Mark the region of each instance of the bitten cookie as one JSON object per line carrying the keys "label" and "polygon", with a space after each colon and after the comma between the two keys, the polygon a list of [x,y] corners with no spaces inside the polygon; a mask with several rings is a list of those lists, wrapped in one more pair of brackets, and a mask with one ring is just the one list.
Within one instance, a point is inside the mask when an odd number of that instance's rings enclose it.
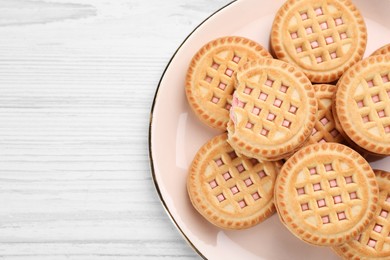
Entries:
{"label": "bitten cookie", "polygon": [[200,120],[208,126],[222,130],[226,130],[226,126],[229,119],[229,110],[231,106],[232,94],[234,90],[233,77],[235,72],[239,66],[249,61],[272,56],[262,46],[252,40],[241,37],[232,37],[219,38],[210,42],[205,45],[194,55],[187,72],[185,87],[186,95],[190,106]]}
{"label": "bitten cookie", "polygon": [[367,32],[364,20],[360,13],[350,0],[326,0],[322,1],[312,0],[289,0],[277,11],[272,28],[271,39],[271,46],[277,58],[296,65],[301,68],[312,82],[323,83],[333,82],[339,78],[347,69],[358,61],[362,59],[366,47],[367,39]]}
{"label": "bitten cookie", "polygon": [[280,163],[272,162],[260,162],[255,159],[243,157],[238,157],[233,149],[227,142],[227,135],[223,134],[213,138],[209,141],[199,150],[194,159],[190,168],[187,183],[188,194],[193,205],[201,215],[211,223],[221,228],[228,229],[242,229],[251,227],[261,222],[274,213],[275,209],[273,201],[273,192],[276,176],[281,167]]}
{"label": "bitten cookie", "polygon": [[351,141],[365,150],[371,153],[381,155],[390,155],[390,55],[376,55],[368,58],[356,64],[348,70],[337,84],[338,88],[335,98],[336,112],[340,125],[345,133]]}
{"label": "bitten cookie", "polygon": [[390,240],[389,236],[390,230],[390,173],[379,170],[374,170],[379,187],[379,198],[378,207],[373,222],[365,228],[365,230],[350,242],[334,248],[335,252],[342,256],[344,260],[351,259],[355,260],[360,259],[364,260],[373,259],[390,259]]}
{"label": "bitten cookie", "polygon": [[317,103],[312,85],[304,73],[294,66],[279,60],[271,59],[264,59],[244,64],[237,72],[236,77],[237,81],[233,99],[233,104],[230,111],[231,119],[228,125],[228,141],[238,153],[261,160],[278,160],[287,156],[294,152],[304,144],[312,132],[316,118]]}
{"label": "bitten cookie", "polygon": [[378,199],[378,188],[375,175],[370,166],[357,152],[341,144],[333,143],[324,143],[307,146],[295,154],[284,164],[275,184],[275,203],[280,219],[293,234],[302,240],[315,245],[326,246],[341,244],[351,240],[361,233],[366,226],[370,224],[376,212]]}

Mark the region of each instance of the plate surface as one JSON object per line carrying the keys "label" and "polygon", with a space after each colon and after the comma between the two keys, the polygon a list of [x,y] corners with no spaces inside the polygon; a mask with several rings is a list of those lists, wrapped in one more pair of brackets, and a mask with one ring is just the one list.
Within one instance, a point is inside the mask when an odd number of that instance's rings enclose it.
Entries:
{"label": "plate surface", "polygon": [[[186,182],[187,170],[197,150],[208,140],[220,133],[205,126],[195,117],[187,103],[184,88],[185,75],[189,63],[193,55],[206,43],[215,38],[228,35],[235,35],[247,37],[260,43],[265,47],[269,49],[269,37],[272,23],[275,13],[284,1],[250,0],[238,0],[230,4],[214,14],[198,27],[182,44],[168,65],[158,87],[152,109],[149,133],[150,156],[153,179],[162,202],[167,212],[187,240],[202,257],[210,259],[340,259],[328,248],[322,248],[309,245],[295,238],[279,221],[278,217],[275,215],[259,225],[249,229],[240,231],[227,231],[216,228],[201,217],[192,206],[188,197],[186,189]],[[368,43],[365,57],[369,55],[376,49],[390,42],[390,0],[355,0],[354,2],[365,18],[368,31]],[[390,157],[371,163],[374,168],[390,170]]]}

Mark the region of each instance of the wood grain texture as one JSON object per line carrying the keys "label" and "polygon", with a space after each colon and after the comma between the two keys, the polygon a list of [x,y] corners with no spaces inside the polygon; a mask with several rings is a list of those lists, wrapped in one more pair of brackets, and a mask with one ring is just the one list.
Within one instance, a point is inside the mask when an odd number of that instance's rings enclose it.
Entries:
{"label": "wood grain texture", "polygon": [[113,0],[0,0],[0,259],[199,259],[196,253],[188,246],[167,216],[159,200],[151,179],[148,158],[148,129],[150,108],[158,82],[169,59],[187,35],[204,19],[216,10],[227,4],[229,0],[200,1],[180,0]]}

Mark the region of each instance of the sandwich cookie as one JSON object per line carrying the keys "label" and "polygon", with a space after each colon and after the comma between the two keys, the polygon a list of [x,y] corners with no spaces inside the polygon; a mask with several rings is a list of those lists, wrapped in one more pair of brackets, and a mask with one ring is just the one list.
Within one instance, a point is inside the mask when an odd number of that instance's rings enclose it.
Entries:
{"label": "sandwich cookie", "polygon": [[350,241],[357,236],[370,224],[376,213],[379,192],[375,174],[366,160],[353,150],[341,144],[333,143],[315,144],[305,147],[297,152],[284,164],[275,184],[275,203],[280,219],[284,224],[295,236],[308,243],[321,246],[329,246],[341,244]]}
{"label": "sandwich cookie", "polygon": [[191,165],[187,181],[187,188],[190,199],[196,210],[206,219],[211,223],[223,229],[242,229],[251,227],[263,221],[275,212],[273,200],[274,185],[276,178],[281,166],[280,162],[259,162],[258,160],[245,157],[238,157],[234,150],[228,143],[226,133],[213,138],[200,148]]}
{"label": "sandwich cookie", "polygon": [[348,243],[332,248],[344,259],[386,259],[390,259],[390,181],[390,173],[379,170],[374,170],[379,187],[379,196],[378,207],[373,222],[365,228],[365,229],[361,234],[357,235],[355,239]]}
{"label": "sandwich cookie", "polygon": [[317,103],[312,85],[304,73],[294,66],[282,61],[273,59],[264,59],[248,63],[239,68],[236,75],[236,90],[234,94],[232,107],[230,111],[231,119],[228,125],[228,141],[238,153],[261,160],[279,160],[292,154],[306,142],[313,130],[316,118],[317,108]]}
{"label": "sandwich cookie", "polygon": [[337,84],[338,88],[335,98],[336,112],[340,125],[345,133],[351,141],[365,150],[373,154],[382,155],[390,155],[390,55],[376,55],[368,58],[358,63],[349,69]]}
{"label": "sandwich cookie", "polygon": [[271,43],[272,49],[277,58],[293,64],[301,68],[312,82],[321,83],[328,83],[339,79],[346,70],[358,61],[362,59],[367,43],[367,32],[365,23],[361,14],[350,0],[326,0],[322,1],[312,0],[289,0],[277,11],[272,28],[271,39]]}
{"label": "sandwich cookie", "polygon": [[232,94],[234,90],[234,86],[233,82],[234,74],[238,67],[246,62],[266,57],[271,58],[269,52],[257,43],[249,39],[241,37],[223,37],[212,41],[203,46],[194,56],[189,66],[186,77],[185,89],[187,98],[190,106],[200,120],[208,126],[225,131],[227,123],[229,120],[229,110],[231,106],[232,98]]}

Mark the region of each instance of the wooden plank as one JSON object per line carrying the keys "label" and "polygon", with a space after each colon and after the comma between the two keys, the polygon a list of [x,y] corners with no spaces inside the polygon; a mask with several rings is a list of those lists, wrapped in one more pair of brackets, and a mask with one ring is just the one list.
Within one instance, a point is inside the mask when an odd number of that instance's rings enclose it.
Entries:
{"label": "wooden plank", "polygon": [[155,191],[149,170],[147,138],[150,108],[158,81],[172,54],[194,27],[213,12],[229,2],[225,0],[206,1],[172,0],[118,0],[114,1],[94,0],[0,0],[0,240],[0,259],[194,259],[199,258],[183,239],[165,213]]}

